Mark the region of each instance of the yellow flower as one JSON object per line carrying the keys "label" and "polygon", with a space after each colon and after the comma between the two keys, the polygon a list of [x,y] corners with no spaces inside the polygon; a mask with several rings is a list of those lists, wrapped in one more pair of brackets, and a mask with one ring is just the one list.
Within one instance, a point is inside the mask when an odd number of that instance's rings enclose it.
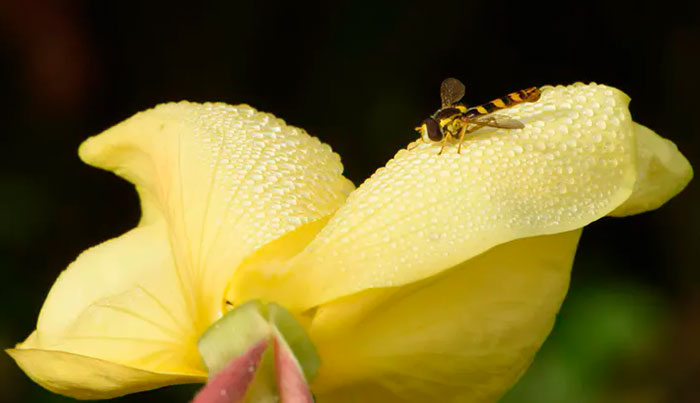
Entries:
{"label": "yellow flower", "polygon": [[310,384],[319,401],[492,401],[517,382],[549,332],[567,290],[572,262],[582,227],[606,215],[629,215],[656,208],[680,191],[693,175],[689,164],[672,143],[631,120],[626,95],[607,86],[580,84],[545,88],[539,102],[520,105],[504,112],[526,124],[522,130],[482,129],[465,142],[459,155],[454,146],[437,156],[438,145],[421,144],[411,151],[403,150],[356,190],[342,175],[342,165],[327,145],[278,119],[245,106],[183,103],[161,105],[139,114],[84,142],[79,156],[90,165],[110,170],[134,184],[140,196],[143,215],[137,228],[84,252],[56,280],[40,313],[36,331],[9,353],[33,380],[55,392],[79,398],[105,398],[176,383],[203,382],[208,378],[195,342],[227,310],[253,299],[278,303],[294,314],[314,341],[321,358],[318,377]]}

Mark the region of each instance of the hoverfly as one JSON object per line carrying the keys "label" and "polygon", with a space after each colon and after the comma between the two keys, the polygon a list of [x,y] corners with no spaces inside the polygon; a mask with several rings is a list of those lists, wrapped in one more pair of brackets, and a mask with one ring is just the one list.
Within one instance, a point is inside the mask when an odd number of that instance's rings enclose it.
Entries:
{"label": "hoverfly", "polygon": [[422,136],[418,139],[424,142],[443,142],[438,155],[442,153],[449,137],[458,140],[458,154],[461,150],[461,146],[465,135],[486,126],[491,127],[510,129],[519,129],[524,128],[524,123],[503,115],[492,114],[492,112],[503,109],[525,102],[536,102],[540,97],[541,93],[537,86],[511,93],[478,106],[468,107],[459,101],[463,98],[465,91],[464,83],[455,78],[447,78],[442,82],[440,90],[442,105],[434,114],[423,120],[420,126],[415,128]]}

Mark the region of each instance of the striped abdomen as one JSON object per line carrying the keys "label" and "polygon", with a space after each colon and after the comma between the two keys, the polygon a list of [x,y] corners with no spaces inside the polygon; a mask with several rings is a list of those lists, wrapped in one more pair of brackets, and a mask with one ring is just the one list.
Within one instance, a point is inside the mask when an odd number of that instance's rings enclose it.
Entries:
{"label": "striped abdomen", "polygon": [[536,87],[532,87],[526,89],[510,93],[502,97],[497,98],[487,103],[478,106],[472,107],[465,113],[467,118],[491,113],[495,111],[507,108],[525,102],[534,102],[538,100],[541,94],[539,89]]}

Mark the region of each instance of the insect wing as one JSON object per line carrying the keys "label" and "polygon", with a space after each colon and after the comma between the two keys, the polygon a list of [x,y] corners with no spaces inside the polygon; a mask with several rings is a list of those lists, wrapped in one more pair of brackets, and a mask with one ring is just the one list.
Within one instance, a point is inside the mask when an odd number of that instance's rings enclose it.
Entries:
{"label": "insect wing", "polygon": [[509,129],[521,129],[525,127],[523,123],[517,120],[503,115],[490,114],[483,116],[479,116],[466,120],[467,123],[491,127]]}
{"label": "insect wing", "polygon": [[465,91],[465,87],[462,82],[455,78],[447,78],[442,82],[440,90],[441,99],[443,108],[454,104],[460,101],[464,97]]}

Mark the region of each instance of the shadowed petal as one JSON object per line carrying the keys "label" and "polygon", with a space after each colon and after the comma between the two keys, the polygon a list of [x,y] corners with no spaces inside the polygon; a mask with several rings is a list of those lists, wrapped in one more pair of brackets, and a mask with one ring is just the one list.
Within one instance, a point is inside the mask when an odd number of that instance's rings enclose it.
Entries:
{"label": "shadowed petal", "polygon": [[[551,329],[557,312],[567,291],[575,251],[581,230],[563,233],[516,240],[496,247],[435,277],[406,286],[365,291],[324,305],[318,309],[311,326],[311,333],[323,361],[318,377],[312,385],[320,402],[465,402],[496,401],[522,374]],[[361,315],[347,308],[363,306]]]}

